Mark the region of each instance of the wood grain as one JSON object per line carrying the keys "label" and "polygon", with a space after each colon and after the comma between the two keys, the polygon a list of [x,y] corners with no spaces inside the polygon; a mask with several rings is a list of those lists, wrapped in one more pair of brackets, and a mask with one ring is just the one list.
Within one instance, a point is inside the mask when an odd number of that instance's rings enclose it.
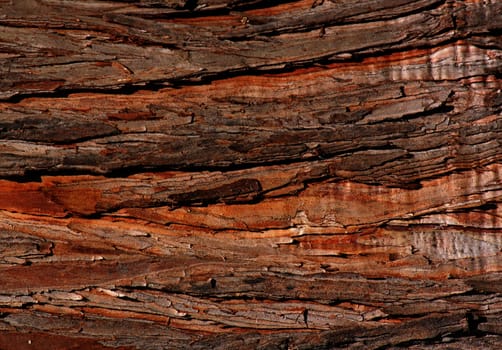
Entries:
{"label": "wood grain", "polygon": [[99,1],[20,0],[0,2],[0,346],[4,349],[306,349],[498,349],[502,343],[502,137],[502,1],[373,0],[351,1],[175,0]]}

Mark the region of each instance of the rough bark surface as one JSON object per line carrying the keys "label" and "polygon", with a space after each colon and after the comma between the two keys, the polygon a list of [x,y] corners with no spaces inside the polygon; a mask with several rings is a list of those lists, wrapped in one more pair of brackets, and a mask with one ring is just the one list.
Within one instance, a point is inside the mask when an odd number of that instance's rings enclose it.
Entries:
{"label": "rough bark surface", "polygon": [[500,349],[502,342],[502,1],[461,0],[336,0],[265,1],[255,0],[152,0],[124,1],[1,0],[0,13],[0,349],[296,349]]}

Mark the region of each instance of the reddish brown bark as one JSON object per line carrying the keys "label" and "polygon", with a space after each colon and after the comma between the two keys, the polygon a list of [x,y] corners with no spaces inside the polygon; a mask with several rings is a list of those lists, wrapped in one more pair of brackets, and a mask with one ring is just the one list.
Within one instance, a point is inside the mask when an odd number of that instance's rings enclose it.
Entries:
{"label": "reddish brown bark", "polygon": [[501,139],[502,3],[497,1],[373,0],[357,1],[94,1],[22,0],[0,2],[0,337],[1,349],[49,348],[54,349],[401,349],[498,349],[502,343],[502,192]]}

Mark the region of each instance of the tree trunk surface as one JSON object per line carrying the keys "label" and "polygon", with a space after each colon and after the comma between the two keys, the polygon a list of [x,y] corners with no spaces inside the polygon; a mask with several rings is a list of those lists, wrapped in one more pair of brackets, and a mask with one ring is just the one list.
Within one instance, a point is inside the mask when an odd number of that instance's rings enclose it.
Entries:
{"label": "tree trunk surface", "polygon": [[88,349],[92,350],[175,349],[501,349],[502,339],[502,1],[494,0],[349,0],[262,1],[258,0],[147,0],[127,1],[1,0],[0,13],[0,349]]}

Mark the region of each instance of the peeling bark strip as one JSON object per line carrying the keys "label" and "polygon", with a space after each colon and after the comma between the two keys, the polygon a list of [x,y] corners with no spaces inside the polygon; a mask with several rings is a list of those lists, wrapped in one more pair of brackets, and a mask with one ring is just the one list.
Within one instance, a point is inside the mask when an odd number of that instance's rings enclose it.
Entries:
{"label": "peeling bark strip", "polygon": [[351,1],[171,0],[99,1],[18,0],[0,2],[0,349],[8,349],[308,349],[499,349],[502,345],[502,59],[502,1],[373,0]]}

